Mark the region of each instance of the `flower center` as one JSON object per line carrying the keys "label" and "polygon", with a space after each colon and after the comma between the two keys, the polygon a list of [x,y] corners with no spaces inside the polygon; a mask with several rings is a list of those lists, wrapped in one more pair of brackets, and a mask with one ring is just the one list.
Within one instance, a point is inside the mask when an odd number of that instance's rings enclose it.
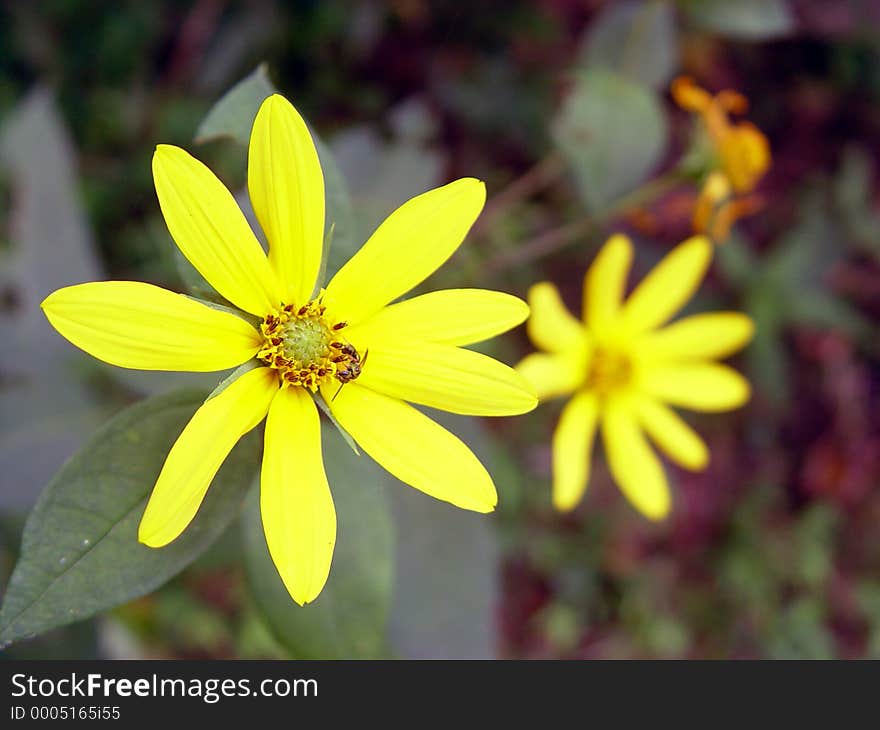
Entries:
{"label": "flower center", "polygon": [[356,349],[340,335],[347,322],[330,322],[325,316],[326,308],[318,298],[299,308],[290,303],[269,314],[260,326],[265,342],[256,356],[278,371],[282,386],[303,386],[315,393],[322,383],[334,378],[341,383],[349,382],[360,376],[362,360]]}
{"label": "flower center", "polygon": [[600,396],[604,396],[629,384],[632,378],[633,368],[630,358],[625,354],[612,350],[597,348],[593,353],[586,382],[588,388],[597,392]]}

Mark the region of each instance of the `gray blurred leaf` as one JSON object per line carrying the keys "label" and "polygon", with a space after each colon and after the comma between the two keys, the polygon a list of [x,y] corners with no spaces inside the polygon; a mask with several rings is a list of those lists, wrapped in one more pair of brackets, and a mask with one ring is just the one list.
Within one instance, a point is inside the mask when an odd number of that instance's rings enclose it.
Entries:
{"label": "gray blurred leaf", "polygon": [[690,20],[699,28],[732,38],[757,41],[780,37],[790,34],[794,29],[794,18],[786,0],[690,0],[682,5]]}
{"label": "gray blurred leaf", "polygon": [[[435,123],[426,104],[419,99],[412,99],[395,108],[390,115],[394,135],[387,142],[371,127],[363,125],[350,128],[334,136],[330,144],[334,158],[348,183],[356,216],[357,225],[354,237],[355,247],[347,254],[351,256],[387,216],[408,199],[441,184],[445,159],[440,153],[429,148],[428,141],[435,132]],[[343,260],[333,262],[342,265]]]}
{"label": "gray blurred leaf", "polygon": [[673,4],[665,0],[654,0],[650,2],[620,2],[606,4],[589,28],[581,54],[581,60],[586,69],[605,68],[616,72],[632,80],[657,88],[665,87],[675,73],[678,63],[678,47]]}
{"label": "gray blurred leaf", "polygon": [[394,534],[385,490],[391,478],[367,456],[357,457],[328,424],[324,424],[322,437],[325,468],[337,511],[337,543],[328,582],[316,601],[304,607],[295,604],[286,590],[268,553],[260,513],[258,495],[254,494],[248,501],[242,525],[245,565],[254,600],[273,633],[295,658],[310,659],[374,658],[386,654],[386,631],[393,571],[392,556]]}
{"label": "gray blurred leaf", "polygon": [[[494,612],[500,600],[497,572],[499,552],[492,516],[469,512],[431,498],[409,487],[400,485],[391,491],[396,530],[396,578],[389,630],[391,644],[396,654],[408,658],[455,659],[487,659],[496,656]],[[502,500],[509,486],[505,481],[505,470],[487,432],[478,420],[431,412],[431,416],[458,435],[477,453],[495,480]]]}
{"label": "gray blurred leaf", "polygon": [[666,144],[667,123],[656,95],[650,90],[616,73],[601,68],[576,74],[574,86],[553,123],[553,136],[559,148],[571,166],[584,201],[590,209],[597,210],[609,205],[618,197],[636,187],[658,163]]}
{"label": "gray blurred leaf", "polygon": [[91,360],[77,351],[50,327],[39,306],[41,301],[56,288],[102,278],[89,227],[78,200],[74,150],[50,91],[38,87],[0,125],[0,163],[8,173],[12,189],[12,207],[9,225],[11,249],[3,261],[3,287],[9,290],[14,306],[0,315],[0,336],[5,344],[0,350],[0,368],[3,384],[0,388],[0,469],[8,486],[0,492],[0,507],[20,510],[32,506],[38,492],[99,419],[82,374],[93,366]]}
{"label": "gray blurred leaf", "polygon": [[217,538],[238,511],[256,473],[260,450],[258,433],[249,434],[235,447],[216,476],[195,519],[178,539],[162,549],[151,549],[137,542],[137,530],[144,508],[166,456],[176,438],[204,398],[203,391],[182,391],[136,403],[112,419],[61,469],[41,495],[26,524],[20,558],[8,586],[0,615],[0,642],[12,641],[90,616],[152,591],[184,568]]}

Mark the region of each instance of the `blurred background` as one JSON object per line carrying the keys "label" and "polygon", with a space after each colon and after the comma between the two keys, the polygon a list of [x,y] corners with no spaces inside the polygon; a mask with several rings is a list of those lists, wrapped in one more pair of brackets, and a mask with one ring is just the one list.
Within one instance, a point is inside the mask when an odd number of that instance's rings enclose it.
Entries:
{"label": "blurred background", "polygon": [[[697,184],[683,179],[645,200],[615,207],[621,196],[673,166],[689,145],[694,120],[669,97],[670,80],[683,72],[711,91],[734,88],[752,102],[747,116],[770,139],[773,161],[759,188],[761,209],[736,225],[692,309],[741,308],[759,324],[755,341],[735,363],[754,383],[755,396],[743,411],[689,418],[711,446],[709,470],[693,475],[666,464],[674,492],[674,513],[665,523],[651,524],[631,508],[609,478],[600,456],[585,501],[571,514],[560,516],[550,506],[550,436],[562,404],[554,402],[520,418],[455,422],[454,428],[487,462],[500,490],[499,510],[490,517],[464,514],[395,483],[388,484],[389,519],[377,517],[387,544],[387,596],[377,606],[352,589],[335,617],[347,628],[329,644],[304,642],[260,601],[259,581],[243,567],[237,526],[169,584],[139,600],[4,651],[6,657],[279,657],[358,656],[557,658],[709,657],[880,658],[880,190],[880,2],[797,0],[602,2],[598,0],[232,2],[3,1],[0,11],[0,587],[14,567],[25,516],[54,472],[102,422],[131,402],[184,384],[211,387],[217,378],[113,370],[82,355],[47,327],[37,304],[59,286],[101,278],[136,279],[183,291],[183,280],[152,189],[150,158],[156,143],[174,143],[192,150],[236,190],[245,186],[244,148],[227,140],[193,143],[199,124],[222,94],[264,62],[269,79],[299,108],[330,148],[350,188],[360,241],[395,207],[415,193],[467,174],[487,181],[489,206],[459,253],[426,286],[482,286],[524,295],[531,283],[552,278],[577,312],[583,273],[609,232],[626,230],[638,244],[637,277],[689,234]],[[609,110],[598,141],[565,139],[582,75],[605,70],[614,82],[592,89],[589,109]],[[531,350],[522,328],[487,346],[510,364]]]}

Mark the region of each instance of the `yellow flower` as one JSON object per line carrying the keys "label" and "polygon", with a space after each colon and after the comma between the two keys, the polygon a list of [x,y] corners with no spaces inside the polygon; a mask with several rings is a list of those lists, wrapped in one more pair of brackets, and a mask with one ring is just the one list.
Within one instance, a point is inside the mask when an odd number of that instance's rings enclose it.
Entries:
{"label": "yellow flower", "polygon": [[764,134],[750,122],[730,123],[729,114],[742,114],[748,109],[748,101],[744,96],[732,90],[724,90],[713,96],[695,84],[692,78],[682,76],[674,80],[671,89],[673,97],[680,107],[700,115],[711,147],[714,153],[709,172],[704,180],[693,216],[693,225],[695,232],[708,235],[718,243],[725,241],[734,222],[757,211],[761,205],[761,199],[756,195],[750,195],[770,166],[771,160],[769,144]]}
{"label": "yellow flower", "polygon": [[262,104],[254,123],[249,148],[248,187],[255,214],[268,240],[268,257],[228,190],[208,168],[180,148],[160,144],[152,161],[158,201],[173,239],[193,266],[240,312],[225,311],[142,282],[90,283],[59,289],[41,304],[51,324],[69,341],[99,359],[121,367],[152,370],[217,371],[256,359],[256,365],[200,407],[169,452],[139,526],[140,542],[161,548],[179,536],[195,515],[217,470],[240,437],[266,419],[261,479],[261,513],[269,551],[291,596],[300,605],[316,599],[327,579],[336,537],[336,515],[322,460],[319,415],[313,398],[323,398],[336,420],[370,456],[401,481],[462,508],[490,513],[498,502],[492,478],[465,444],[405,401],[461,414],[496,416],[523,413],[535,408],[538,399],[514,369],[462,346],[490,338],[521,323],[528,315],[527,304],[510,295],[478,289],[443,290],[391,304],[444,263],[460,244],[485,204],[485,185],[476,179],[461,179],[411,199],[394,212],[323,289],[317,289],[325,224],[324,179],[314,144],[302,118],[284,97],[273,95]]}
{"label": "yellow flower", "polygon": [[759,195],[753,194],[736,197],[727,178],[722,172],[716,170],[709,173],[700,192],[693,214],[692,225],[695,232],[707,235],[719,244],[726,241],[735,222],[758,211],[763,203]]}
{"label": "yellow flower", "polygon": [[584,277],[583,323],[564,307],[557,290],[550,282],[537,283],[528,293],[532,312],[528,325],[529,337],[544,352],[530,354],[516,368],[534,386],[541,400],[571,395],[553,435],[553,503],[560,511],[575,508],[587,487],[594,436],[600,429],[611,474],[630,502],[650,519],[662,519],[670,508],[669,487],[661,464],[645,434],[673,461],[690,470],[704,470],[710,457],[704,441],[669,406],[712,412],[737,408],[749,400],[750,384],[731,367],[711,361],[728,356],[743,347],[753,335],[753,322],[745,315],[731,311],[689,316],[664,327],[696,291],[710,263],[713,249],[706,237],[694,237],[677,246],[647,276],[624,303],[623,296],[633,255],[632,243],[622,235],[611,236]]}
{"label": "yellow flower", "polygon": [[688,77],[679,77],[673,81],[671,89],[673,97],[681,108],[697,113],[701,116],[711,144],[718,158],[718,167],[725,174],[734,190],[739,194],[751,192],[769,167],[771,160],[769,144],[764,134],[750,122],[731,123],[728,114],[742,114],[748,109],[748,101],[743,95],[731,90],[725,90],[714,96],[699,87]]}

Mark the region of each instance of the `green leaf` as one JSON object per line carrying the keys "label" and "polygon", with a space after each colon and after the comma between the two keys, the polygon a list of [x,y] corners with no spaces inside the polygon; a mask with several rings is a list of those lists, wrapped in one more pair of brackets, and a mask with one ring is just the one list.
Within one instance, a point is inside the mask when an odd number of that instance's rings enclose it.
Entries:
{"label": "green leaf", "polygon": [[[263,100],[277,91],[268,76],[266,64],[262,64],[248,76],[239,82],[216,103],[199,126],[194,140],[198,143],[218,139],[229,138],[244,146],[248,145],[253,122]],[[356,236],[351,199],[346,185],[331,151],[309,126],[318,153],[324,177],[326,217],[325,222],[325,245],[321,270],[332,275],[357,249],[361,243]],[[183,271],[196,286],[204,286],[201,282],[183,267]],[[316,292],[324,282],[322,276],[316,288]]]}
{"label": "green leaf", "polygon": [[855,308],[842,299],[828,292],[816,289],[801,291],[794,306],[789,309],[788,318],[791,323],[843,332],[853,339],[869,344],[876,340],[877,331],[875,326]]}
{"label": "green leaf", "polygon": [[587,69],[604,68],[614,71],[634,81],[656,88],[665,88],[678,67],[677,33],[672,3],[665,0],[655,0],[651,2],[634,2],[610,3],[605,6],[591,25],[581,52],[582,63]]}
{"label": "green leaf", "polygon": [[301,607],[294,603],[283,584],[269,555],[264,536],[257,495],[252,495],[248,501],[242,525],[245,566],[255,603],[276,637],[297,659],[373,658],[386,654],[385,636],[393,574],[392,560],[393,532],[385,488],[392,478],[366,456],[357,457],[340,439],[328,423],[323,426],[323,446],[325,468],[337,511],[338,535],[330,575],[324,590],[314,603]]}
{"label": "green leaf", "polygon": [[667,132],[666,120],[656,95],[648,89],[616,73],[601,68],[577,74],[575,84],[553,124],[553,136],[560,150],[572,167],[584,201],[590,209],[597,210],[607,206],[640,183],[658,162],[665,147]]}
{"label": "green leaf", "polygon": [[787,354],[783,344],[783,304],[775,291],[764,284],[764,279],[760,279],[747,292],[744,299],[745,311],[753,318],[756,328],[754,339],[745,352],[751,376],[760,386],[762,393],[769,399],[779,406],[787,403],[790,397],[790,379],[787,375]]}
{"label": "green leaf", "polygon": [[870,153],[858,146],[845,149],[839,170],[832,184],[832,194],[836,212],[841,220],[847,234],[843,238],[844,242],[859,251],[868,254],[876,261],[880,261],[880,217],[874,209],[873,194],[873,170]]}
{"label": "green leaf", "polygon": [[[334,415],[329,405],[324,398],[323,394],[320,391],[313,395],[313,400],[337,431],[355,455],[360,456],[360,452],[356,442],[350,434],[343,428]],[[343,384],[340,384],[337,388],[336,393],[338,393]]]}
{"label": "green leaf", "polygon": [[741,289],[747,288],[754,277],[758,264],[754,256],[748,247],[750,243],[734,230],[729,239],[724,245],[716,247],[715,260],[719,268],[732,284]]}
{"label": "green leaf", "polygon": [[198,127],[195,138],[196,144],[227,137],[235,140],[246,146],[248,143],[253,122],[263,100],[275,92],[275,88],[268,76],[268,69],[266,63],[261,63],[252,73],[237,83],[216,102]]}
{"label": "green leaf", "polygon": [[215,397],[221,393],[239,378],[243,375],[250,371],[260,367],[264,367],[266,363],[259,359],[254,357],[234,369],[230,374],[223,378],[209,394],[205,400],[209,400]]}
{"label": "green leaf", "polygon": [[236,446],[218,473],[193,523],[172,544],[160,549],[151,549],[137,542],[137,529],[147,500],[167,454],[180,432],[204,399],[204,392],[187,390],[149,399],[124,410],[98,431],[49,483],[26,523],[20,557],[8,586],[0,615],[0,642],[6,643],[91,616],[154,590],[189,564],[216,539],[239,510],[254,477],[259,457],[259,438],[254,432]]}
{"label": "green leaf", "polygon": [[690,20],[699,28],[732,38],[757,41],[780,37],[791,33],[794,28],[794,19],[786,0],[691,0],[683,5]]}
{"label": "green leaf", "polygon": [[[494,526],[495,516],[474,513],[431,498],[412,488],[401,486],[390,491],[396,531],[396,578],[389,628],[389,640],[396,655],[408,658],[455,659],[489,659],[495,656],[495,610],[500,601],[497,570],[500,551]],[[488,432],[477,419],[430,411],[430,416],[455,433],[471,447],[492,474],[503,501],[512,489],[511,478],[519,477],[517,469],[496,446]]]}
{"label": "green leaf", "polygon": [[774,615],[772,625],[766,636],[766,651],[769,658],[778,659],[837,659],[834,638],[828,627],[828,611],[821,598],[816,596],[802,596],[796,598],[780,612]]}

